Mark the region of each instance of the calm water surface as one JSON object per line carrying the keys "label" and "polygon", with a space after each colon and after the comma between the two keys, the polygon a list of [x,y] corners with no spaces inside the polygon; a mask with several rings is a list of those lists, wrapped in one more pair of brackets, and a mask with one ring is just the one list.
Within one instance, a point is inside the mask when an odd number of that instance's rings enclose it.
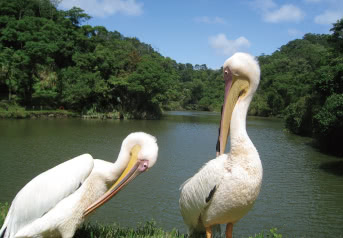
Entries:
{"label": "calm water surface", "polygon": [[[183,232],[187,231],[178,210],[179,186],[196,172],[205,162],[214,157],[220,114],[212,113],[186,112],[171,112],[166,114],[162,120],[144,121],[129,120],[119,121],[105,120],[58,119],[50,120],[0,120],[0,202],[12,201],[17,192],[36,175],[68,159],[84,153],[90,153],[94,158],[115,161],[122,141],[130,132],[143,131],[155,135],[160,149],[158,161],[150,171],[140,176],[109,202],[101,208],[91,217],[91,221],[98,221],[104,223],[118,223],[124,226],[135,227],[138,223],[153,219],[162,227],[168,230],[176,228]],[[296,136],[283,132],[282,121],[256,118],[249,118],[247,122],[248,133],[260,154],[264,170],[263,186],[259,197],[253,209],[234,228],[234,237],[245,237],[275,227],[286,237],[343,237],[343,178],[320,168],[341,163],[341,159],[321,154],[310,146],[310,139]]]}

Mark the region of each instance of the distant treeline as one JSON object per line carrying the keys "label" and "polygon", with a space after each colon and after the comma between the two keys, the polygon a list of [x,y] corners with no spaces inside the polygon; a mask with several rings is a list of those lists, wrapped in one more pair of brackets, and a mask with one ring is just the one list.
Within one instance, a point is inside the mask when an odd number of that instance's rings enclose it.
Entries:
{"label": "distant treeline", "polygon": [[90,17],[81,8],[73,8],[67,11],[58,10],[51,0],[18,0],[14,1],[0,0],[0,98],[15,102],[29,109],[34,108],[54,109],[62,107],[87,114],[116,111],[137,118],[155,118],[160,116],[162,110],[181,109],[204,110],[219,110],[223,96],[223,82],[220,71],[212,70],[203,65],[180,64],[170,58],[161,55],[149,45],[141,42],[136,38],[125,37],[117,31],[111,32],[101,26],[92,27],[84,24]]}
{"label": "distant treeline", "polygon": [[294,40],[283,46],[278,50],[269,56],[265,55],[258,57],[262,73],[260,86],[251,106],[250,113],[261,116],[279,116],[284,118],[286,128],[293,133],[306,136],[311,136],[317,139],[318,145],[323,149],[343,155],[343,38],[343,19],[334,23],[331,30],[332,34],[328,35],[307,34],[301,39]]}
{"label": "distant treeline", "polygon": [[[136,38],[125,37],[117,31],[112,32],[101,26],[84,25],[91,18],[81,8],[73,8],[66,11],[57,9],[58,0],[18,0],[14,1],[0,0],[0,100],[30,109],[42,108],[47,109],[64,108],[88,115],[98,113],[115,112],[133,118],[159,118],[163,110],[198,110],[219,111],[223,100],[223,90],[224,84],[221,70],[213,70],[204,65],[181,64],[170,58],[162,56],[148,44],[141,42]],[[332,25],[331,34],[306,34],[303,38],[289,42],[271,55],[258,56],[262,72],[260,86],[250,108],[249,115],[283,117],[287,129],[296,134],[316,137],[319,143],[329,150],[342,151],[343,131],[343,19]]]}

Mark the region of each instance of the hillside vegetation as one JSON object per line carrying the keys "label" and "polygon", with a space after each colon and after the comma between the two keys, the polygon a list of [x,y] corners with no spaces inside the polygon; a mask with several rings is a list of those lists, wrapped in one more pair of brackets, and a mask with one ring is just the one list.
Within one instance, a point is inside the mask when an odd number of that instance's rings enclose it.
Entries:
{"label": "hillside vegetation", "polygon": [[263,55],[258,57],[262,71],[261,83],[256,96],[252,104],[250,113],[261,116],[276,116],[283,117],[285,121],[285,127],[290,131],[295,134],[315,137],[320,147],[325,150],[342,155],[343,153],[342,145],[343,137],[343,19],[334,24],[331,30],[332,35],[323,35],[307,34],[301,39],[294,40],[283,46],[278,50],[269,56]]}
{"label": "hillside vegetation", "polygon": [[[112,32],[101,26],[91,26],[86,24],[90,17],[81,8],[73,8],[66,11],[56,9],[57,0],[18,0],[14,1],[0,0],[0,110],[10,116],[28,117],[23,111],[16,109],[20,106],[28,110],[49,110],[64,109],[73,111],[83,115],[93,115],[99,113],[111,113],[110,118],[141,118],[146,119],[159,118],[164,110],[196,110],[219,111],[223,100],[223,83],[221,70],[208,69],[205,64],[201,65],[182,64],[162,55],[148,44],[141,42],[136,38],[126,37],[116,31]],[[315,137],[323,149],[343,155],[340,143],[343,138],[343,19],[333,24],[330,34],[307,34],[301,39],[293,40],[270,55],[258,56],[262,72],[260,86],[250,108],[249,115],[284,117],[287,130],[296,134]]]}
{"label": "hillside vegetation", "polygon": [[167,57],[163,57],[149,45],[141,42],[136,38],[125,37],[116,31],[112,32],[101,26],[94,27],[84,24],[90,17],[82,9],[74,8],[67,11],[59,10],[48,0],[20,0],[14,1],[0,0],[0,60],[1,64],[0,73],[0,97],[19,104],[29,109],[43,108],[48,109],[64,108],[87,114],[99,112],[119,112],[128,117],[141,118],[159,118],[163,109],[219,110],[222,97],[222,82],[220,72],[209,69],[204,65],[179,64]]}

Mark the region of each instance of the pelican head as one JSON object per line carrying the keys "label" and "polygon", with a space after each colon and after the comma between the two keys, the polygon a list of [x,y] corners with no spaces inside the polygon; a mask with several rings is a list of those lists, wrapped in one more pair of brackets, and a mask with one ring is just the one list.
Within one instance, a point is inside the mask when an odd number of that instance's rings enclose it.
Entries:
{"label": "pelican head", "polygon": [[156,138],[150,135],[143,132],[136,132],[132,133],[125,138],[122,144],[120,152],[117,160],[115,164],[118,166],[120,171],[123,171],[121,175],[105,194],[98,199],[98,200],[88,207],[84,213],[84,216],[86,216],[105,203],[120,191],[124,187],[131,181],[140,174],[146,171],[150,168],[156,163],[158,155],[158,147],[156,142]]}
{"label": "pelican head", "polygon": [[237,53],[233,55],[233,56],[226,60],[223,66],[223,70],[225,83],[225,92],[220,131],[220,154],[223,154],[227,143],[227,139],[230,132],[230,125],[233,111],[236,105],[241,102],[245,104],[247,109],[254,93],[258,86],[260,78],[260,69],[257,61],[251,55],[244,53]]}
{"label": "pelican head", "polygon": [[132,133],[125,138],[122,145],[118,159],[125,158],[130,157],[130,162],[134,161],[139,163],[143,166],[144,170],[143,172],[148,169],[152,167],[156,163],[158,155],[158,147],[156,142],[156,138],[150,135],[143,132],[136,132]]}

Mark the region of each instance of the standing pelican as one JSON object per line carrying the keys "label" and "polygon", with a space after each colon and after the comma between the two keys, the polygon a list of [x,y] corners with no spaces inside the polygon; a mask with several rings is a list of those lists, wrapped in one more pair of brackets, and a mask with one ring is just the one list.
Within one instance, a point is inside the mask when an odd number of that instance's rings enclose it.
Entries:
{"label": "standing pelican", "polygon": [[[246,129],[246,117],[249,105],[259,84],[260,72],[259,66],[256,60],[250,55],[243,53],[237,53],[225,61],[223,68],[225,84],[225,93],[219,137],[220,152],[218,157],[208,162],[191,178],[186,181],[181,187],[180,204],[181,213],[185,222],[189,229],[189,234],[206,232],[206,237],[212,237],[212,226],[220,224],[227,224],[226,229],[226,237],[232,237],[232,231],[233,225],[243,217],[252,207],[259,193],[262,181],[263,170],[259,155],[248,135]],[[230,133],[231,150],[228,154],[224,154],[227,138]]]}
{"label": "standing pelican", "polygon": [[0,238],[25,237],[61,237],[66,238],[73,237],[76,230],[85,219],[85,217],[112,197],[121,189],[138,175],[154,165],[157,159],[158,149],[155,138],[148,134],[141,132],[135,132],[126,137],[122,144],[120,152],[117,161],[113,163],[97,159],[93,159],[91,155],[85,154],[65,162],[39,175],[33,179],[21,189],[14,199],[8,213],[0,232]]}

